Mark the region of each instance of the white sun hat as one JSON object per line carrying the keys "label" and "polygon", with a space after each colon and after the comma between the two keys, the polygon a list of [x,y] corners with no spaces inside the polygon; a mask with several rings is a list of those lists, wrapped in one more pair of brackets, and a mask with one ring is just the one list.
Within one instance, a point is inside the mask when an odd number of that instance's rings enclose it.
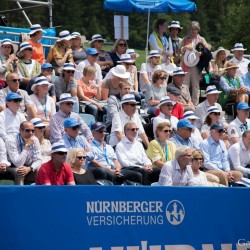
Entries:
{"label": "white sun hat", "polygon": [[126,69],[124,65],[117,65],[117,66],[112,68],[110,71],[114,76],[124,79],[128,79],[130,75],[130,73],[125,71],[127,70]]}

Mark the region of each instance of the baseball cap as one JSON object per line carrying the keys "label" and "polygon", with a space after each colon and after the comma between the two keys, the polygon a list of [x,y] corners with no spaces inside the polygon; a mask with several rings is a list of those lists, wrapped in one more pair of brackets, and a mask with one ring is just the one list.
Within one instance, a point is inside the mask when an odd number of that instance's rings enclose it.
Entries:
{"label": "baseball cap", "polygon": [[214,129],[218,131],[221,130],[225,129],[224,128],[222,124],[218,122],[217,122],[213,124],[212,124],[210,128],[210,130],[213,130]]}
{"label": "baseball cap", "polygon": [[191,122],[187,119],[183,119],[179,120],[177,124],[177,128],[185,128],[185,127],[194,129],[195,127],[195,126],[191,124]]}
{"label": "baseball cap", "polygon": [[8,101],[16,99],[22,100],[22,97],[20,96],[16,93],[9,93],[6,97],[5,101]]}
{"label": "baseball cap", "polygon": [[97,131],[101,129],[102,128],[106,128],[106,125],[104,123],[100,122],[96,122],[92,124],[91,127],[91,131]]}
{"label": "baseball cap", "polygon": [[66,120],[65,118],[64,124],[64,128],[70,127],[74,127],[80,125],[80,123],[74,118],[67,118]]}
{"label": "baseball cap", "polygon": [[241,103],[238,103],[237,108],[237,110],[250,110],[250,108],[247,103],[243,102],[239,102]]}

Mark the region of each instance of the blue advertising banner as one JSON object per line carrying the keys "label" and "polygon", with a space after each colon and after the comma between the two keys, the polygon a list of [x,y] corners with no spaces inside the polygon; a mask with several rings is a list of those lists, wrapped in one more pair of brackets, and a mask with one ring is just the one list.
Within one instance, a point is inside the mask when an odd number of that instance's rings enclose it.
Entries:
{"label": "blue advertising banner", "polygon": [[0,187],[0,250],[116,250],[245,250],[250,249],[250,231],[249,227],[250,217],[250,190],[246,188],[201,188],[179,187],[129,187],[119,186],[115,187],[105,186],[56,186],[52,187],[42,186],[32,186],[16,187]]}

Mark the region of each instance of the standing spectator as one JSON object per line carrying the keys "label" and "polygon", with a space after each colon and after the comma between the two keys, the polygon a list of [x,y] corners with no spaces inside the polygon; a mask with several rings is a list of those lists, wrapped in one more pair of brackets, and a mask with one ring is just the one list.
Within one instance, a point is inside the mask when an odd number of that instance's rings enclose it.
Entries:
{"label": "standing spectator", "polygon": [[116,62],[119,61],[121,59],[121,55],[124,54],[125,54],[126,50],[128,49],[128,45],[126,40],[121,38],[119,39],[117,39],[114,44],[110,52],[110,56],[113,62],[113,65],[114,67],[117,66],[118,63]]}
{"label": "standing spectator", "polygon": [[71,43],[71,45],[73,56],[74,61],[77,66],[79,63],[87,58],[86,50],[83,46],[86,39],[84,36],[80,36],[82,35],[78,32],[74,32],[70,35],[72,36]]}

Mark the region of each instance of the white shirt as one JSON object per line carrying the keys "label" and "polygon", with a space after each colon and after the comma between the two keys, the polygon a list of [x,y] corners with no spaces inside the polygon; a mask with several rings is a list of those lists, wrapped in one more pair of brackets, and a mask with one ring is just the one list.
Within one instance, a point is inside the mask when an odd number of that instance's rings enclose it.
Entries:
{"label": "white shirt", "polygon": [[193,138],[199,145],[203,140],[203,139],[200,132],[198,128],[194,128],[193,132],[191,134],[191,138]]}
{"label": "white shirt", "polygon": [[250,61],[247,59],[243,57],[241,61],[237,59],[234,56],[233,58],[228,61],[231,62],[236,63],[239,67],[236,72],[236,76],[240,77],[241,76],[247,73],[248,71],[248,65]]}
{"label": "white shirt", "polygon": [[23,121],[27,121],[26,120],[25,116],[21,113],[17,111],[16,114],[13,114],[13,111],[12,113],[8,107],[1,112],[0,113],[0,136],[5,142],[7,138],[8,140],[9,135],[13,135],[14,136],[18,134],[19,133],[20,125]]}
{"label": "white shirt", "polygon": [[245,130],[249,130],[250,128],[250,121],[248,118],[246,122],[247,128],[243,125],[243,124],[238,118],[237,116],[233,121],[229,123],[228,128],[228,134],[230,138],[241,138],[243,133]]}
{"label": "white shirt", "polygon": [[120,163],[123,167],[135,166],[139,167],[143,167],[147,165],[152,165],[151,161],[150,160],[147,156],[143,147],[142,143],[141,143],[135,139],[132,143],[127,137],[125,137],[117,144],[116,148],[116,152],[117,158]]}
{"label": "white shirt", "polygon": [[12,165],[11,164],[7,159],[7,156],[6,147],[4,142],[0,137],[0,163],[3,163],[7,165],[8,166]]}
{"label": "white shirt", "polygon": [[195,186],[194,178],[192,169],[190,165],[187,165],[185,169],[181,171],[180,167],[177,160],[173,160],[165,163],[162,168],[159,178],[158,182],[160,186]]}
{"label": "white shirt", "polygon": [[[76,68],[74,75],[74,79],[77,80],[81,79],[83,76],[83,69],[87,66],[91,66],[88,60],[86,58],[85,60],[79,63]],[[95,78],[96,83],[98,83],[103,79],[102,74],[101,68],[99,64],[96,63],[95,62],[93,67],[96,69]]]}
{"label": "white shirt", "polygon": [[144,83],[143,79],[141,74],[144,73],[146,73],[148,76],[148,80],[149,78],[150,83],[152,83],[152,77],[154,73],[156,70],[160,70],[162,69],[160,65],[156,65],[153,69],[149,63],[142,63],[140,70],[139,82],[140,86],[140,90],[141,92],[145,92],[146,90],[147,84]]}
{"label": "white shirt", "polygon": [[154,137],[156,137],[155,132],[157,125],[161,122],[169,122],[171,126],[172,129],[177,129],[177,124],[179,120],[175,116],[171,115],[170,118],[166,117],[161,111],[160,114],[156,117],[154,118],[153,123],[153,127]]}
{"label": "white shirt", "polygon": [[194,175],[194,181],[196,186],[209,186],[206,175],[205,174],[205,173],[199,170],[199,174],[198,175]]}
{"label": "white shirt", "polygon": [[135,122],[135,123],[138,127],[139,128],[138,135],[140,135],[145,132],[140,118],[138,113],[136,113],[131,117],[127,115],[124,111],[125,110],[122,110],[117,113],[115,113],[113,118],[112,121],[112,126],[111,131],[109,144],[112,146],[114,146],[118,143],[118,139],[115,132],[118,131],[122,132],[123,136],[124,134],[124,127],[126,123],[130,121]]}
{"label": "white shirt", "polygon": [[234,169],[240,171],[244,174],[250,174],[250,168],[245,168],[246,165],[250,164],[250,149],[247,149],[242,141],[239,141],[231,146],[228,151],[229,158],[231,165],[233,168]]}

